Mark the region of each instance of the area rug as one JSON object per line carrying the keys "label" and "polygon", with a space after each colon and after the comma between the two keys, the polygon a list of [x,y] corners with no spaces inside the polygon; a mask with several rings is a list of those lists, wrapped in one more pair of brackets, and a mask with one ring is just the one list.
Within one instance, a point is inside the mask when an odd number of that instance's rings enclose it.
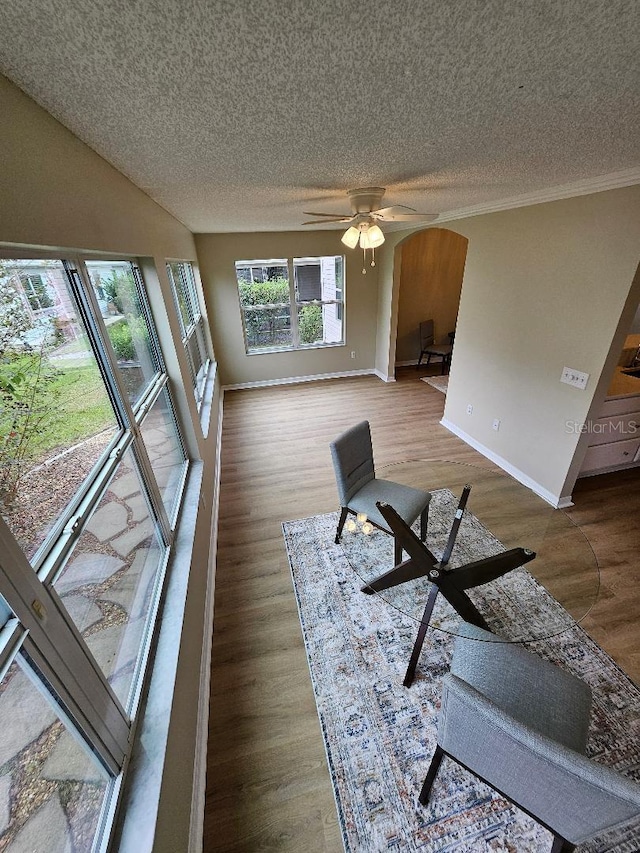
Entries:
{"label": "area rug", "polygon": [[439,376],[421,377],[421,380],[425,382],[437,390],[445,394],[447,393],[448,387],[449,375]]}
{"label": "area rug", "polygon": [[[415,637],[417,623],[376,596],[365,595],[341,545],[334,545],[337,512],[283,523],[283,530],[345,849],[349,853],[437,853],[548,853],[553,836],[451,760],[444,759],[427,807],[420,806],[417,797],[435,746],[442,677],[448,671],[454,637],[440,629],[428,632],[412,688],[403,688],[402,681]],[[640,691],[582,629],[576,626],[550,639],[530,644],[530,648],[587,681],[594,691],[589,755],[640,781]],[[524,568],[480,589],[493,589],[478,605],[494,630],[497,623],[507,629],[517,600],[523,617],[531,602],[544,592]],[[640,821],[578,849],[584,853],[629,853],[640,850]],[[429,521],[429,546],[438,556],[445,541],[434,542],[433,530],[446,532],[457,501],[447,489],[433,492]],[[468,511],[464,521],[472,525],[476,534],[463,557],[465,563],[471,550],[480,558],[501,545]],[[445,625],[452,616],[440,595],[433,616]],[[378,533],[379,546],[392,562],[391,538]],[[502,594],[508,596],[510,613],[501,612]],[[546,606],[559,609],[560,605],[546,594]],[[519,585],[517,593],[509,590],[512,574]]]}

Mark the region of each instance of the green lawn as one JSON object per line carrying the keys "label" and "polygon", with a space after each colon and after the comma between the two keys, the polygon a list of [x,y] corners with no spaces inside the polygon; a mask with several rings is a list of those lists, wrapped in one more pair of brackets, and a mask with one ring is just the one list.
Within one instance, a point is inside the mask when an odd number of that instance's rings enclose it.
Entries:
{"label": "green lawn", "polygon": [[[36,424],[36,429],[30,428],[31,435],[26,456],[34,461],[42,461],[57,451],[63,450],[111,426],[116,426],[116,419],[98,367],[94,364],[75,366],[65,364],[62,368],[58,362],[52,381],[38,383],[31,424]],[[0,396],[0,435],[8,436],[12,433],[22,434],[25,421],[25,413],[31,405],[28,392],[23,398],[22,408],[12,409],[4,407]],[[9,460],[14,453],[9,443],[0,454]]]}
{"label": "green lawn", "polygon": [[53,449],[67,447],[116,424],[115,416],[100,373],[95,364],[83,367],[66,367],[64,371],[60,370],[51,387],[55,408],[54,416],[42,431],[41,453]]}

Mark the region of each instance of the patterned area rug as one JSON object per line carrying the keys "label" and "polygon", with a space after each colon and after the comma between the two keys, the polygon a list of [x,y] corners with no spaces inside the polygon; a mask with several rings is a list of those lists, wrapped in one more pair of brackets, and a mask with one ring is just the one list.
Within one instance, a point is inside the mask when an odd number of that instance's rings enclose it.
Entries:
{"label": "patterned area rug", "polygon": [[445,394],[447,393],[448,387],[449,375],[443,376],[421,377],[421,380],[425,382],[437,390]]}
{"label": "patterned area rug", "polygon": [[[345,848],[348,853],[437,853],[546,853],[551,849],[552,835],[453,762],[444,759],[427,808],[416,801],[435,745],[442,677],[448,669],[454,637],[438,629],[428,632],[412,688],[403,688],[402,681],[415,637],[417,623],[376,596],[360,593],[361,582],[350,566],[341,545],[334,545],[337,512],[282,524]],[[549,639],[528,645],[538,653],[580,676],[592,686],[594,700],[588,754],[640,781],[640,691],[579,626]],[[512,574],[528,576],[529,583],[510,596],[510,614],[501,613],[501,596],[493,595],[478,603],[493,630],[513,619],[513,600],[519,601],[522,618],[542,589],[523,568],[500,580],[508,585]],[[578,849],[583,853],[637,853],[640,849],[640,821]],[[429,522],[429,545],[437,556],[438,550],[431,537],[432,522],[437,525],[439,513],[452,511],[456,499],[446,489],[433,493]],[[495,538],[474,518],[476,532],[484,530],[473,545],[481,556],[497,544]],[[391,539],[383,535],[380,544],[392,559]],[[548,594],[545,606],[562,609]],[[433,612],[445,624],[451,614]],[[436,609],[448,606],[439,595]]]}

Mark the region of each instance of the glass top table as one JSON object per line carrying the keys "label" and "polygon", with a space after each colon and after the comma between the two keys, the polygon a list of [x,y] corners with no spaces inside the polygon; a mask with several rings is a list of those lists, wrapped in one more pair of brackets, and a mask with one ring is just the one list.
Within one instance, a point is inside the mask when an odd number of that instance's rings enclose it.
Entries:
{"label": "glass top table", "polygon": [[[502,641],[523,642],[545,639],[573,627],[587,615],[597,600],[600,584],[598,564],[590,544],[582,532],[562,510],[553,508],[530,490],[505,473],[463,463],[433,460],[413,460],[377,468],[376,477],[430,491],[432,495],[429,511],[426,545],[437,562],[442,559],[465,485],[471,486],[449,561],[442,571],[452,571],[509,549],[520,548],[535,552],[535,557],[489,582],[464,590],[492,632]],[[433,610],[428,619],[428,628],[456,634],[462,619],[443,594],[435,594],[428,574],[375,593],[388,605],[418,623],[424,637],[425,608],[430,592],[434,599]],[[349,563],[366,589],[367,585],[394,566],[394,537],[350,515],[356,529],[343,529],[341,544]],[[419,521],[412,527],[419,536]],[[405,551],[403,560],[410,558]]]}

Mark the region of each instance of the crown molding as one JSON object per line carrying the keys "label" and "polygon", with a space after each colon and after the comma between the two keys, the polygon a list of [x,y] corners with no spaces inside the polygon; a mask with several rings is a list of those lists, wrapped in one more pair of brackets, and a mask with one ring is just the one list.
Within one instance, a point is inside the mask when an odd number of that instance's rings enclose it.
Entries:
{"label": "crown molding", "polygon": [[442,222],[511,209],[580,196],[640,184],[640,167],[634,167],[629,169],[617,171],[609,174],[551,187],[521,195],[471,206],[443,213],[432,224],[436,227]]}

